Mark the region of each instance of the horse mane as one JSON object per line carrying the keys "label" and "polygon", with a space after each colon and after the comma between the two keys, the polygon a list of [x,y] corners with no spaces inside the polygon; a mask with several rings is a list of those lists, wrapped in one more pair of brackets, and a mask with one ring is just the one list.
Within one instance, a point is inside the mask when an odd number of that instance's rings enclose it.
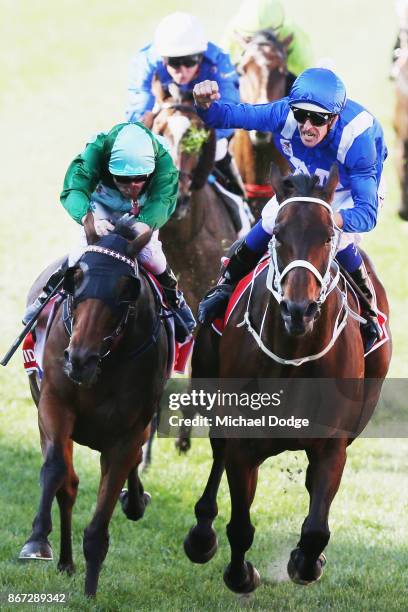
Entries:
{"label": "horse mane", "polygon": [[129,241],[134,240],[139,234],[134,227],[135,221],[135,217],[129,214],[123,214],[115,223],[114,230],[111,232],[124,238]]}

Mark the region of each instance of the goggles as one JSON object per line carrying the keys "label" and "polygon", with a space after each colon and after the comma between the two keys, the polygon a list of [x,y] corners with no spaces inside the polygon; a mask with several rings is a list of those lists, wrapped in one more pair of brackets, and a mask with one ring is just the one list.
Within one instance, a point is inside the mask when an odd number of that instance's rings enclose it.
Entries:
{"label": "goggles", "polygon": [[294,107],[291,107],[295,119],[299,124],[304,124],[308,119],[313,126],[320,127],[326,125],[331,119],[334,115],[330,113],[319,113],[321,112],[307,110]]}
{"label": "goggles", "polygon": [[195,55],[190,55],[179,57],[167,57],[165,61],[166,64],[173,68],[179,68],[182,66],[190,68],[200,63],[202,58],[202,54],[193,54]]}
{"label": "goggles", "polygon": [[138,183],[143,183],[147,181],[149,177],[149,175],[145,174],[147,175],[129,176],[125,176],[113,175],[114,178],[117,183],[125,184]]}

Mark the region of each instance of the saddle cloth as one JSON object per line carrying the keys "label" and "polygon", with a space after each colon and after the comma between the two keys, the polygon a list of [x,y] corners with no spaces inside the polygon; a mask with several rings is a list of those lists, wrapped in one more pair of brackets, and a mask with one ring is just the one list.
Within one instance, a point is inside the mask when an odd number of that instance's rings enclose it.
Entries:
{"label": "saddle cloth", "polygon": [[[212,326],[213,330],[219,335],[222,336],[224,329],[228,322],[236,306],[247,293],[253,278],[258,276],[269,266],[269,257],[265,256],[259,263],[254,270],[244,277],[237,285],[230,298],[224,318],[219,318],[213,321]],[[378,310],[378,318],[382,331],[382,336],[365,355],[366,356],[377,349],[390,339],[386,327],[387,318],[385,314]]]}

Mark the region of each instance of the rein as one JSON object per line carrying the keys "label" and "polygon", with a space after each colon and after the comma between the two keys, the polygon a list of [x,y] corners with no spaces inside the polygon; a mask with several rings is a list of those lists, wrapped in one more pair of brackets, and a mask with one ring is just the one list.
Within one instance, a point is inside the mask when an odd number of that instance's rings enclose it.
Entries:
{"label": "rein", "polygon": [[[262,340],[262,336],[267,313],[269,306],[269,301],[263,316],[259,333],[255,330],[250,321],[249,310],[258,264],[253,274],[247,305],[243,320],[237,327],[245,326],[263,352],[275,361],[283,365],[299,366],[305,363],[319,359],[328,353],[334,345],[347,323],[349,315],[354,319],[360,322],[365,322],[364,318],[350,308],[348,301],[347,284],[344,278],[340,273],[339,267],[334,258],[340,237],[341,230],[334,224],[332,207],[322,199],[310,197],[291,197],[280,204],[280,209],[290,203],[306,201],[322,205],[330,212],[331,218],[336,231],[331,240],[330,254],[327,268],[323,276],[313,264],[306,260],[295,260],[291,262],[280,272],[277,265],[276,236],[272,237],[268,248],[270,259],[266,282],[266,286],[279,304],[283,299],[283,291],[281,283],[288,272],[298,267],[302,267],[312,272],[320,284],[321,290],[317,302],[319,306],[323,304],[330,293],[335,289],[341,294],[341,302],[330,341],[322,350],[317,353],[293,359],[288,359],[281,357],[270,350]],[[339,290],[338,285],[341,276],[344,281],[344,291]],[[332,267],[336,271],[332,277]]]}

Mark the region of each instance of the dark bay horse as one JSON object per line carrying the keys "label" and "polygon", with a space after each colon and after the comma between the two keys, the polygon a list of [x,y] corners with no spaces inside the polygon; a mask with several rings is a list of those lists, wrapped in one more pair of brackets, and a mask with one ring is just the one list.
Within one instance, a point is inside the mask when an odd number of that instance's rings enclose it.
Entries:
{"label": "dark bay horse", "polygon": [[[51,326],[45,348],[43,375],[40,392],[31,384],[33,396],[37,401],[41,444],[44,461],[41,471],[41,498],[30,536],[19,555],[21,559],[52,559],[52,550],[47,537],[52,530],[51,509],[55,495],[59,505],[61,524],[61,543],[58,569],[71,575],[75,570],[72,556],[71,518],[79,481],[73,466],[73,441],[101,452],[101,477],[96,507],[92,520],[84,531],[83,547],[86,563],[85,595],[95,596],[102,563],[106,556],[109,544],[108,526],[115,506],[120,496],[123,511],[130,520],[141,519],[150,496],[144,492],[136,470],[142,458],[142,449],[152,417],[158,406],[167,375],[167,338],[159,313],[158,300],[147,279],[138,269],[136,256],[152,236],[150,232],[136,236],[124,220],[118,222],[112,234],[98,239],[90,213],[85,222],[88,247],[76,265],[65,271],[64,289],[68,296],[65,307],[60,307]],[[36,292],[40,291],[45,281],[41,275],[36,283]],[[120,492],[127,477],[128,491]]]}
{"label": "dark bay horse", "polygon": [[[274,30],[262,30],[249,37],[242,38],[243,53],[237,68],[240,75],[240,92],[242,102],[253,104],[261,104],[277,100],[285,96],[289,87],[293,81],[287,69],[287,51],[293,36],[286,37],[283,41],[279,41]],[[256,132],[248,132],[244,130],[237,130],[231,144],[232,151],[245,184],[252,212],[258,218],[264,205],[273,195],[269,180],[269,170],[271,161],[277,163],[285,174],[288,170],[287,162],[275,147],[270,133]]]}
{"label": "dark bay horse", "polygon": [[[259,584],[259,573],[244,557],[252,544],[255,530],[250,519],[250,508],[255,495],[259,465],[267,458],[288,450],[305,450],[309,461],[306,476],[306,487],[310,497],[309,512],[302,525],[300,539],[290,556],[288,572],[291,579],[300,584],[311,584],[321,577],[325,560],[323,553],[330,536],[328,517],[331,503],[339,487],[346,458],[346,449],[368,421],[377,403],[383,380],[387,373],[391,356],[391,342],[386,342],[365,357],[356,311],[358,307],[356,295],[348,293],[334,260],[336,234],[330,204],[338,179],[337,171],[334,166],[324,187],[317,186],[317,177],[293,176],[283,180],[276,167],[272,174],[272,184],[280,204],[274,234],[270,244],[270,262],[253,283],[251,301],[245,295],[233,312],[220,339],[208,328],[201,328],[197,336],[192,365],[192,378],[256,379],[331,379],[341,385],[354,380],[356,393],[341,395],[339,401],[333,405],[334,433],[318,437],[294,437],[233,438],[218,438],[210,431],[214,462],[205,491],[195,507],[197,523],[190,531],[185,541],[185,551],[192,562],[203,563],[212,558],[217,548],[217,538],[211,524],[217,515],[217,492],[225,466],[231,497],[231,517],[227,530],[231,551],[231,561],[224,574],[225,583],[233,592],[244,593],[253,591]],[[366,258],[377,297],[378,307],[388,317],[388,305],[385,292],[370,263]],[[313,413],[315,405],[308,405],[306,409]]]}
{"label": "dark bay horse", "polygon": [[194,313],[207,288],[214,283],[219,270],[220,260],[228,248],[237,239],[237,231],[221,196],[208,184],[208,178],[214,166],[215,150],[215,135],[213,130],[207,130],[194,109],[192,98],[183,98],[176,87],[170,92],[164,91],[155,93],[160,109],[154,121],[152,129],[155,133],[165,136],[170,146],[171,155],[180,173],[179,184],[179,193],[177,207],[172,217],[160,231],[160,237],[171,266],[175,271],[188,302]]}

